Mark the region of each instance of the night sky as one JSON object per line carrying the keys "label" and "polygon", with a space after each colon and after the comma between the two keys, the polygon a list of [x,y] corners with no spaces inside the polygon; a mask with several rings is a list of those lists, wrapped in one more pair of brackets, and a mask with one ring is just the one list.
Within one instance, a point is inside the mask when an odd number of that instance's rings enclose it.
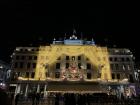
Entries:
{"label": "night sky", "polygon": [[83,38],[91,39],[93,37],[95,41],[98,45],[102,45],[112,47],[115,45],[120,48],[128,48],[133,52],[136,57],[136,60],[139,61],[140,59],[139,52],[140,54],[139,47],[139,38],[140,30],[139,32],[140,26],[140,20],[138,3],[128,2],[121,3],[117,2],[101,2],[97,3],[89,2],[59,2],[44,2],[34,2],[29,0],[27,1],[23,0],[17,3],[15,0],[9,1],[4,0],[0,4],[0,27],[1,25],[0,32],[0,59],[10,63],[10,56],[16,46],[38,46],[36,45],[47,43],[47,44],[52,42],[53,38],[59,39],[64,37],[66,32],[67,38],[72,34],[74,27],[77,31],[77,35],[80,39],[81,33],[82,33]]}

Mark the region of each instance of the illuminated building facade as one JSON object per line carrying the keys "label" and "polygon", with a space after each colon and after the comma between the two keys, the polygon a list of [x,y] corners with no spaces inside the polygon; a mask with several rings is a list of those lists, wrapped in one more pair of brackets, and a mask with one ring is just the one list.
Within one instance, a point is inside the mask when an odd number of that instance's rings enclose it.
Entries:
{"label": "illuminated building facade", "polygon": [[0,88],[5,89],[6,89],[7,85],[10,80],[10,76],[11,72],[10,65],[5,62],[0,60]]}
{"label": "illuminated building facade", "polygon": [[95,45],[93,38],[91,41],[86,41],[79,39],[73,34],[69,39],[65,39],[62,41],[56,41],[55,38],[53,42],[50,46],[30,47],[17,47],[14,52],[12,58],[12,66],[13,74],[12,74],[10,90],[16,93],[22,93],[26,96],[33,91],[40,92],[44,94],[44,96],[51,92],[56,92],[65,93],[70,92],[77,93],[88,93],[101,92],[105,92],[109,94],[116,94],[111,91],[112,87],[114,87],[125,94],[124,89],[131,83],[135,83],[134,72],[134,67],[133,56],[129,49],[123,49],[111,48],[103,47]]}

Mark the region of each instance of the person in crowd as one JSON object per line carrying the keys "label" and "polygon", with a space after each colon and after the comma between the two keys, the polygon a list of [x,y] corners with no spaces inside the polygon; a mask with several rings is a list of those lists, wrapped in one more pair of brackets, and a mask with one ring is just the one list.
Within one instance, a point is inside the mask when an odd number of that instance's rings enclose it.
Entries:
{"label": "person in crowd", "polygon": [[15,97],[15,105],[18,105],[20,94],[18,93]]}
{"label": "person in crowd", "polygon": [[36,105],[39,105],[40,99],[40,93],[36,93],[35,97],[36,99]]}
{"label": "person in crowd", "polygon": [[32,105],[36,104],[35,103],[35,99],[36,95],[34,91],[32,94]]}

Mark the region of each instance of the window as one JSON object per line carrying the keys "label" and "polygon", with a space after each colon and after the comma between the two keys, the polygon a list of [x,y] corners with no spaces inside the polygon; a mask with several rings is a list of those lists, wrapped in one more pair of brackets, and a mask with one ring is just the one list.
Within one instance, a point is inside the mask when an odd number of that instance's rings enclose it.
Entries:
{"label": "window", "polygon": [[98,61],[101,61],[101,58],[99,56],[98,59],[97,57]]}
{"label": "window", "polygon": [[115,79],[115,75],[116,74],[112,73],[112,79]]}
{"label": "window", "polygon": [[36,51],[33,49],[31,49],[31,51]]}
{"label": "window", "polygon": [[114,70],[114,64],[110,64],[111,70]]}
{"label": "window", "polygon": [[32,72],[31,74],[31,78],[34,78],[35,72]]}
{"label": "window", "polygon": [[81,60],[81,56],[78,56],[78,60]]}
{"label": "window", "polygon": [[91,69],[91,64],[87,63],[87,69]]}
{"label": "window", "polygon": [[127,56],[126,61],[130,61],[130,60]]}
{"label": "window", "polygon": [[125,61],[124,58],[121,58],[121,61],[124,62]]}
{"label": "window", "polygon": [[75,56],[72,56],[72,60],[75,60]]}
{"label": "window", "polygon": [[117,74],[117,79],[120,79],[120,74]]}
{"label": "window", "polygon": [[20,68],[23,68],[23,62],[20,62]]}
{"label": "window", "polygon": [[21,56],[21,59],[24,60],[25,58],[25,56]]}
{"label": "window", "polygon": [[37,60],[37,56],[34,56],[34,60]]}
{"label": "window", "polygon": [[19,67],[18,66],[18,62],[15,62],[14,67],[15,68]]}
{"label": "window", "polygon": [[33,63],[33,68],[36,68],[36,63]]}
{"label": "window", "polygon": [[47,72],[45,73],[46,77],[49,77]]}
{"label": "window", "polygon": [[114,60],[115,61],[119,60],[115,57]]}
{"label": "window", "polygon": [[127,68],[129,70],[131,70],[131,67],[128,63]]}
{"label": "window", "polygon": [[56,63],[56,69],[60,69],[60,63]]}
{"label": "window", "polygon": [[57,60],[61,60],[61,57],[58,57]]}
{"label": "window", "polygon": [[69,66],[69,63],[66,63],[66,68],[70,67]]}
{"label": "window", "polygon": [[32,56],[29,56],[29,60],[32,60]]}
{"label": "window", "polygon": [[103,57],[103,60],[106,61],[106,57]]}
{"label": "window", "polygon": [[16,60],[19,60],[19,56],[16,56]]}
{"label": "window", "polygon": [[134,83],[134,80],[132,74],[130,74],[129,77],[129,82]]}
{"label": "window", "polygon": [[45,56],[40,56],[40,60],[41,58],[43,61],[44,57]]}
{"label": "window", "polygon": [[122,67],[123,70],[127,69],[125,68],[125,64],[123,64]]}
{"label": "window", "polygon": [[86,58],[87,61],[89,61],[89,58]]}
{"label": "window", "polygon": [[66,56],[66,60],[69,60],[69,56]]}
{"label": "window", "polygon": [[27,68],[30,68],[31,67],[31,63],[27,63]]}
{"label": "window", "polygon": [[60,78],[60,72],[56,72],[55,74],[55,78]]}
{"label": "window", "polygon": [[23,51],[23,49],[20,49],[20,51]]}
{"label": "window", "polygon": [[81,68],[81,63],[78,63],[78,66],[80,70]]}
{"label": "window", "polygon": [[117,64],[115,64],[116,70],[119,70],[119,65]]}
{"label": "window", "polygon": [[113,61],[112,57],[110,57],[109,60],[112,61]]}
{"label": "window", "polygon": [[87,79],[91,79],[91,73],[87,73]]}
{"label": "window", "polygon": [[25,49],[25,51],[28,51],[28,49]]}
{"label": "window", "polygon": [[18,77],[19,77],[21,73],[19,72],[17,72]]}
{"label": "window", "polygon": [[29,78],[29,72],[26,72],[25,78]]}

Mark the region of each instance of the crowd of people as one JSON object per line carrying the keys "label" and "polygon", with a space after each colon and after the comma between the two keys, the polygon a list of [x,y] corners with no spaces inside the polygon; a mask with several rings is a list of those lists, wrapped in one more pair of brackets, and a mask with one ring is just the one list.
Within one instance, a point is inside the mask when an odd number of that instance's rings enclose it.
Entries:
{"label": "crowd of people", "polygon": [[[14,94],[10,94],[10,95],[3,91],[0,91],[0,105],[21,105],[21,103],[24,99],[25,104],[26,102],[30,102],[30,105],[99,105],[99,104],[102,105],[139,105],[140,101],[140,96],[134,97],[124,97],[118,98],[117,96],[113,95],[108,95],[105,93],[95,93],[91,94],[87,93],[86,94],[74,93],[52,93],[48,94],[48,96],[44,98],[41,93],[32,92],[30,95],[29,93],[27,98],[21,96],[23,95],[19,94],[18,94],[14,96]],[[44,100],[47,100],[46,103],[44,104]]]}
{"label": "crowd of people", "polygon": [[87,94],[89,93],[85,94],[81,94],[77,93],[77,94],[72,93],[68,93],[62,94],[58,93],[54,95],[54,105],[60,105],[60,102],[63,102],[63,105],[95,105],[93,104],[98,105],[96,104],[105,105],[103,104],[108,105],[106,104],[113,105],[136,105],[140,103],[140,96],[136,97],[131,97],[131,98],[121,96],[123,97],[119,98],[115,95],[108,95],[105,93],[99,93]]}

